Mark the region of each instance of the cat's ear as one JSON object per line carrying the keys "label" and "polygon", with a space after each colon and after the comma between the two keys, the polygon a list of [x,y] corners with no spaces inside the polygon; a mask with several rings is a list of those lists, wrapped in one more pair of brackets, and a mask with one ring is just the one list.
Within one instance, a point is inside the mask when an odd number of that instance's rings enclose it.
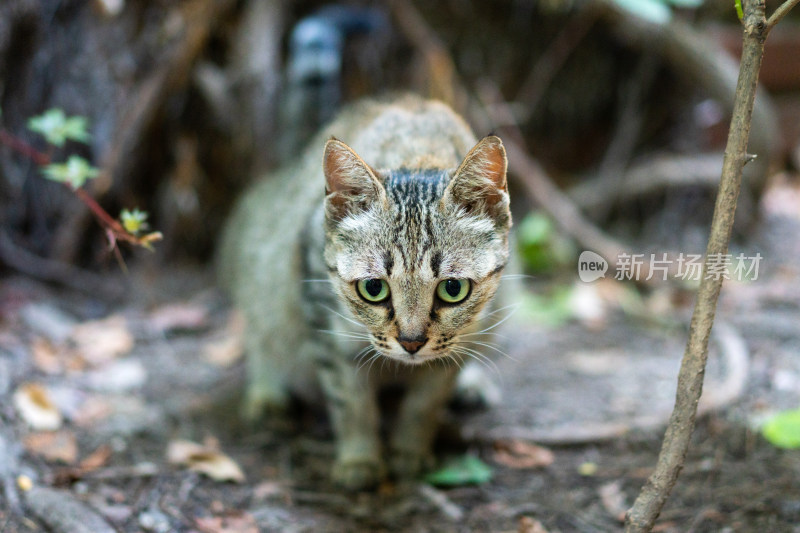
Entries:
{"label": "cat's ear", "polygon": [[375,202],[385,198],[385,192],[374,171],[346,144],[332,137],[325,145],[323,161],[323,170],[326,182],[326,198],[325,202],[327,215],[337,220],[341,219],[349,214],[366,210]]}
{"label": "cat's ear", "polygon": [[443,201],[469,213],[484,213],[502,222],[508,221],[509,200],[506,175],[507,169],[506,151],[500,138],[490,134],[481,140],[472,148],[454,174],[444,194]]}

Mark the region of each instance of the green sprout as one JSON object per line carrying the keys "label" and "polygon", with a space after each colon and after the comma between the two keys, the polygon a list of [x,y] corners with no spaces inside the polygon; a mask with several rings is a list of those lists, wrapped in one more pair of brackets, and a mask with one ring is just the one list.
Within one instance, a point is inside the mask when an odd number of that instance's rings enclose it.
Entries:
{"label": "green sprout", "polygon": [[120,214],[120,219],[125,230],[132,234],[136,235],[148,228],[147,218],[150,216],[146,211],[142,211],[137,208],[135,208],[131,211],[123,209]]}
{"label": "green sprout", "polygon": [[80,116],[67,117],[62,109],[55,108],[47,111],[41,115],[29,119],[28,124],[29,129],[44,136],[47,142],[58,147],[62,147],[67,139],[84,143],[88,143],[91,137],[88,131],[88,121],[86,117]]}
{"label": "green sprout", "polygon": [[54,181],[68,184],[75,189],[79,188],[89,179],[95,178],[99,173],[98,169],[90,165],[86,159],[76,155],[71,155],[65,163],[52,163],[43,167],[42,171],[47,178]]}

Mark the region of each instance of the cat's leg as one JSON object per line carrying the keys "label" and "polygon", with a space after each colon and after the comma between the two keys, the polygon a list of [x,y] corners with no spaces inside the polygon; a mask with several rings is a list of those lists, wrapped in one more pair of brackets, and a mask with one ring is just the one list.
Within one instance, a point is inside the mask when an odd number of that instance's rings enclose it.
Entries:
{"label": "cat's leg", "polygon": [[382,479],[385,473],[381,459],[379,435],[379,413],[375,391],[362,372],[360,376],[356,368],[345,358],[328,357],[317,361],[317,370],[325,397],[336,439],[336,458],[332,473],[334,481],[347,489],[355,490],[373,487]]}
{"label": "cat's leg", "polygon": [[399,478],[412,478],[433,464],[432,445],[440,420],[441,411],[451,396],[458,369],[453,365],[433,368],[426,367],[413,373],[407,385],[407,389],[399,410],[397,423],[390,437],[390,466],[393,474]]}
{"label": "cat's leg", "polygon": [[245,347],[247,354],[247,389],[243,409],[245,420],[253,422],[265,415],[283,413],[288,405],[289,398],[286,386],[287,370],[275,359],[274,354],[270,354],[264,338],[260,335],[245,333]]}

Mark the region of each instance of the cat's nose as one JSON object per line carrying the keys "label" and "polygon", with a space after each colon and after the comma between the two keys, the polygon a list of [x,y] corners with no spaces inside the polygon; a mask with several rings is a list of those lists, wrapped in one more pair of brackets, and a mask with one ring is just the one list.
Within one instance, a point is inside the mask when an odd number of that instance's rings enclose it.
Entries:
{"label": "cat's nose", "polygon": [[427,342],[428,338],[423,336],[420,336],[412,338],[401,336],[400,335],[397,339],[401,346],[410,354],[414,354]]}

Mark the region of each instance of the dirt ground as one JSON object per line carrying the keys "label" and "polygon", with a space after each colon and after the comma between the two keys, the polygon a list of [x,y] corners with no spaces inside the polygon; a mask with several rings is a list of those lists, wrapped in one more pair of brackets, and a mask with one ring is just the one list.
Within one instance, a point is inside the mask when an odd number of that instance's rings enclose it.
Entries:
{"label": "dirt ground", "polygon": [[[437,452],[438,458],[476,456],[493,469],[489,482],[437,488],[423,481],[403,485],[387,482],[374,493],[345,494],[326,479],[334,451],[325,417],[319,410],[298,405],[292,417],[246,428],[236,416],[245,377],[237,324],[209,272],[188,268],[137,270],[124,282],[135,289],[124,305],[111,305],[84,295],[62,292],[19,276],[0,280],[0,532],[147,531],[251,532],[264,531],[509,531],[588,532],[621,530],[621,519],[655,464],[665,420],[669,413],[692,300],[689,290],[674,288],[644,292],[636,304],[625,303],[630,287],[608,280],[596,284],[592,301],[602,313],[547,327],[521,319],[506,330],[508,355],[495,358],[498,369],[489,373],[504,393],[498,404],[486,410],[453,409],[447,414]],[[681,478],[656,527],[663,532],[714,531],[800,531],[800,454],[775,448],[761,437],[756,426],[768,413],[800,405],[800,221],[796,216],[797,189],[770,196],[761,229],[742,250],[763,255],[759,280],[725,286],[712,345],[701,419]]]}

